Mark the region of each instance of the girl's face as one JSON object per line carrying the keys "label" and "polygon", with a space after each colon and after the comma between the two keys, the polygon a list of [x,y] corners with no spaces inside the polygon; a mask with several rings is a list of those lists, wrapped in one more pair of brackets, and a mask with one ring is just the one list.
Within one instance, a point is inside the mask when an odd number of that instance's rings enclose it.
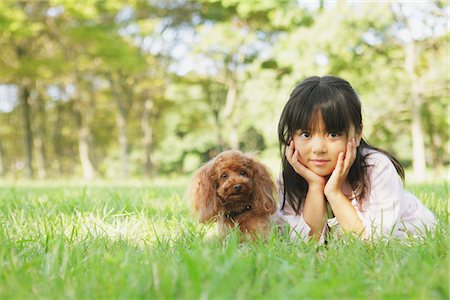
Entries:
{"label": "girl's face", "polygon": [[294,145],[299,154],[298,158],[301,163],[319,176],[327,176],[332,173],[337,163],[337,159],[340,152],[346,152],[346,145],[354,136],[358,147],[362,134],[355,132],[355,127],[352,125],[348,134],[343,134],[336,132],[328,132],[325,128],[322,118],[319,113],[319,117],[315,119],[319,122],[312,132],[309,132],[301,129],[294,132],[293,137]]}

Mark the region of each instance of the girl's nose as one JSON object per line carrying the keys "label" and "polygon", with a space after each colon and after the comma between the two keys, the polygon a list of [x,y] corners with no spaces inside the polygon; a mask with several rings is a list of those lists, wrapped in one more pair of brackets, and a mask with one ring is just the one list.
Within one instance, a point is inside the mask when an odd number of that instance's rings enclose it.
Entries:
{"label": "girl's nose", "polygon": [[312,139],[312,149],[313,153],[325,153],[327,149],[326,148],[326,144],[324,139],[320,137],[316,137]]}

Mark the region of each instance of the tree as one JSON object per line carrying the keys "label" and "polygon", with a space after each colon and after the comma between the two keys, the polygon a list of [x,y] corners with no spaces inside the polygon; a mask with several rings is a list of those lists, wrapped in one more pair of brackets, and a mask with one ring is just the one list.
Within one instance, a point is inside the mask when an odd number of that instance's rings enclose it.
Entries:
{"label": "tree", "polygon": [[[226,148],[239,148],[246,151],[256,151],[275,166],[279,164],[277,121],[293,87],[306,76],[332,74],[348,79],[356,89],[363,103],[365,135],[369,142],[393,152],[404,162],[423,166],[424,156],[427,165],[434,167],[448,163],[448,122],[447,115],[449,84],[447,55],[449,40],[448,30],[445,25],[447,4],[435,1],[426,4],[320,2],[317,9],[294,0],[265,1],[211,0],[135,0],[129,1],[79,0],[20,1],[4,0],[0,5],[0,90],[6,83],[18,91],[17,96],[0,94],[0,116],[0,173],[4,176],[28,175],[49,176],[119,177],[192,172],[204,161]],[[425,150],[413,157],[413,148]]]}
{"label": "tree", "polygon": [[[420,180],[425,176],[426,149],[435,147],[431,141],[426,142],[425,125],[432,122],[433,117],[423,114],[428,99],[445,98],[445,93],[448,89],[448,76],[444,70],[449,69],[443,53],[448,39],[448,30],[444,30],[445,18],[444,7],[436,2],[422,5],[398,4],[353,4],[339,3],[331,7],[326,5],[322,9],[315,12],[314,22],[310,26],[291,30],[275,48],[278,63],[286,67],[296,60],[290,77],[297,81],[312,74],[334,74],[347,79],[357,90],[363,102],[363,110],[370,113],[365,114],[365,131],[368,136],[389,150],[397,152],[402,160],[412,159],[415,177]],[[409,137],[413,151],[405,151],[402,136]],[[429,86],[435,86],[430,95]],[[416,27],[421,29],[419,35]],[[407,155],[412,152],[412,156]]]}
{"label": "tree", "polygon": [[[429,93],[428,88],[422,84],[430,74],[430,67],[435,71],[430,75],[435,78],[434,88],[443,91],[442,96],[445,97],[446,87],[448,92],[449,80],[448,75],[443,77],[434,75],[433,73],[442,74],[439,70],[441,67],[437,65],[432,61],[426,59],[426,52],[433,50],[434,53],[439,53],[438,49],[446,47],[445,39],[439,38],[439,33],[435,34],[435,30],[441,30],[446,27],[448,23],[447,17],[439,2],[434,2],[421,7],[409,6],[402,4],[392,6],[398,28],[398,43],[401,45],[404,55],[405,84],[409,84],[409,93],[406,94],[409,99],[409,104],[411,119],[411,133],[414,177],[421,181],[425,179],[427,160],[426,161],[425,129],[423,115],[424,105]],[[421,31],[417,32],[418,25]],[[448,71],[448,61],[446,70]]]}
{"label": "tree", "polygon": [[2,49],[0,56],[0,66],[3,70],[2,74],[0,78],[3,82],[17,84],[19,91],[19,101],[22,112],[22,116],[24,159],[24,167],[26,176],[30,177],[34,177],[33,160],[34,133],[33,130],[33,109],[31,103],[31,96],[35,91],[36,84],[35,83],[38,78],[44,77],[53,70],[58,71],[60,64],[60,58],[56,52],[50,47],[46,47],[48,40],[48,36],[44,25],[47,19],[46,10],[49,8],[47,2],[17,2],[8,0],[3,2],[0,7],[1,13],[0,18],[3,22],[0,38]]}
{"label": "tree", "polygon": [[203,63],[196,66],[196,75],[205,78],[209,78],[212,82],[222,85],[226,92],[221,106],[216,106],[215,123],[219,130],[218,143],[223,144],[223,148],[239,148],[243,119],[251,113],[248,109],[249,102],[243,96],[245,83],[258,74],[265,57],[270,52],[270,48],[275,36],[289,24],[289,26],[302,26],[309,21],[308,16],[292,1],[202,1],[202,16],[205,20],[196,27],[194,47],[195,51],[191,54],[194,60]]}

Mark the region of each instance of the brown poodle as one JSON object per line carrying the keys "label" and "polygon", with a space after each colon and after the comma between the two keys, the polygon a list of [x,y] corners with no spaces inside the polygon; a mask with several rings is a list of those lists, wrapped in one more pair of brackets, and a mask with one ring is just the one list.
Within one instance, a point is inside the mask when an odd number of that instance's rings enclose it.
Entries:
{"label": "brown poodle", "polygon": [[224,236],[229,229],[238,226],[242,233],[251,237],[261,234],[266,237],[270,230],[271,216],[276,210],[276,202],[275,198],[276,188],[273,178],[267,168],[260,162],[253,158],[238,151],[230,150],[221,153],[198,170],[194,178],[191,190],[193,208],[201,222],[216,221],[218,226],[219,234]]}

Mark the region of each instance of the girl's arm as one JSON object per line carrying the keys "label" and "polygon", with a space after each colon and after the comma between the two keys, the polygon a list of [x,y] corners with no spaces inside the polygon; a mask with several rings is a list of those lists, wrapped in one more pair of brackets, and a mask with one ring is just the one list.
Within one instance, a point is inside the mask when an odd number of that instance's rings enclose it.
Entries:
{"label": "girl's arm", "polygon": [[436,220],[433,214],[421,203],[417,197],[404,190],[403,184],[394,166],[388,157],[381,153],[377,152],[372,152],[368,158],[369,172],[370,189],[364,200],[364,210],[357,213],[365,226],[365,238],[383,237],[397,237],[401,238],[414,236],[419,237],[424,236],[428,231],[433,230],[436,224]]}
{"label": "girl's arm", "polygon": [[324,193],[327,199],[330,204],[334,214],[338,221],[341,227],[345,231],[355,232],[359,235],[364,234],[364,226],[357,213],[356,210],[344,194],[342,190],[349,171],[356,157],[356,143],[354,137],[347,145],[345,157],[343,152],[339,153],[336,167],[325,186]]}
{"label": "girl's arm", "polygon": [[353,232],[361,236],[364,234],[364,225],[358,215],[355,209],[347,197],[342,193],[327,196],[328,201],[330,204],[334,214],[343,230]]}
{"label": "girl's arm", "polygon": [[323,186],[313,186],[309,185],[307,195],[305,201],[303,212],[303,217],[305,221],[311,228],[310,236],[314,236],[318,239],[320,239],[326,220],[326,210],[325,197],[323,191]]}
{"label": "girl's arm", "polygon": [[294,149],[294,144],[292,141],[287,148],[285,154],[288,161],[297,173],[307,181],[308,185],[308,190],[303,210],[303,217],[305,221],[311,229],[309,235],[314,236],[318,239],[320,239],[326,220],[326,209],[324,191],[325,183],[326,183],[324,178],[314,173],[299,162],[298,157],[298,151]]}

